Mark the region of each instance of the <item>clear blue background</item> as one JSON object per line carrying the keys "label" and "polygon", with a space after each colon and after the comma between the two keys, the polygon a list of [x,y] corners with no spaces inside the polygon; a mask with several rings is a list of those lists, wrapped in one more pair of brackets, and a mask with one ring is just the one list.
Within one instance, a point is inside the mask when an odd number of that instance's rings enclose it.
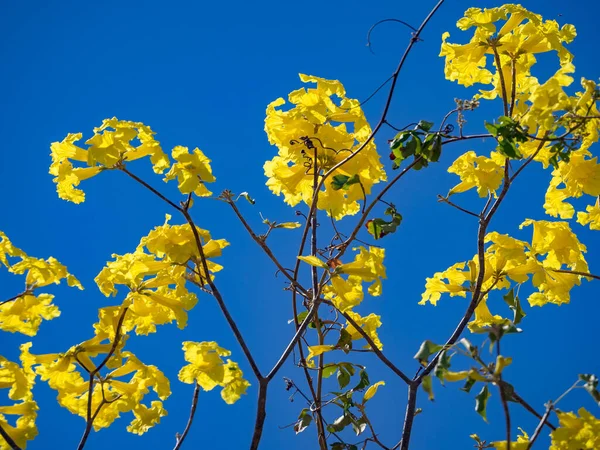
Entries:
{"label": "clear blue background", "polygon": [[[68,132],[83,132],[85,137],[108,116],[151,124],[166,151],[177,145],[201,148],[213,161],[217,192],[223,189],[249,191],[258,203],[241,207],[257,231],[261,226],[259,212],[275,221],[295,220],[294,211],[267,190],[261,165],[277,151],[268,144],[263,128],[265,105],[301,86],[298,72],[342,80],[350,97],[364,99],[392,72],[411,34],[398,24],[384,24],[373,33],[374,56],[365,46],[367,29],[378,20],[394,16],[417,26],[435,2],[221,2],[172,1],[40,2],[3,0],[0,4],[1,110],[0,193],[0,229],[29,254],[41,257],[55,256],[83,281],[85,292],[61,287],[51,289],[63,313],[60,318],[44,323],[34,340],[33,353],[58,352],[90,337],[98,308],[122,300],[102,297],[92,280],[112,254],[132,251],[142,235],[163,222],[167,207],[120,173],[105,173],[82,184],[88,198],[79,206],[58,199],[48,171],[50,142],[61,141]],[[412,357],[423,340],[445,341],[466,308],[465,299],[444,297],[437,308],[417,306],[427,276],[475,254],[476,221],[436,201],[436,194],[445,194],[458,179],[444,171],[456,156],[469,149],[486,154],[493,142],[474,142],[446,147],[441,163],[406,177],[387,198],[398,206],[405,219],[398,234],[386,238],[388,275],[382,298],[366,299],[359,311],[381,313],[384,323],[380,333],[387,355],[410,375],[418,368]],[[182,431],[188,416],[193,386],[180,384],[175,375],[184,363],[180,341],[216,340],[231,351],[253,385],[246,396],[232,407],[224,404],[217,391],[200,394],[197,418],[184,448],[243,449],[249,444],[255,413],[256,381],[213,299],[202,294],[185,330],[163,325],[155,335],[131,338],[132,348],[145,363],[158,365],[171,379],[173,393],[165,405],[170,414],[142,438],[125,432],[131,414],[99,433],[93,433],[86,448],[173,448],[176,431]],[[537,410],[572,384],[578,373],[599,372],[597,345],[598,291],[596,282],[574,288],[570,306],[527,309],[523,336],[506,338],[503,352],[514,357],[514,364],[505,371],[506,377]],[[232,243],[221,260],[226,269],[216,280],[263,372],[273,365],[292,334],[289,292],[282,291],[284,281],[252,242],[224,203],[198,200],[194,212],[198,224]],[[474,92],[445,81],[439,50],[441,32],[450,30],[454,42],[466,39],[453,25],[468,6],[499,6],[499,2],[448,1],[431,22],[402,72],[389,120],[399,126],[423,119],[438,121],[454,104],[454,97],[469,98]],[[412,443],[415,450],[472,448],[471,432],[491,441],[505,438],[497,390],[491,393],[488,425],[475,414],[473,396],[461,392],[458,385],[441,386],[435,381],[435,404],[420,395]],[[534,0],[524,5],[546,17],[577,25],[578,37],[572,45],[578,77],[596,78],[600,73],[597,60],[599,3],[591,0],[571,2]],[[315,448],[314,428],[296,437],[289,425],[304,405],[298,396],[290,403],[281,377],[287,376],[302,385],[303,375],[289,360],[270,386],[268,415],[261,449]],[[546,219],[542,206],[550,172],[534,167],[515,184],[490,228],[528,240],[532,231],[516,229],[525,218]],[[359,355],[374,381],[385,379],[388,383],[370,405],[371,417],[383,441],[391,446],[399,439],[406,396],[405,386],[372,355]],[[54,392],[39,380],[34,391],[40,408],[38,437],[29,449],[76,448],[85,422],[57,406]],[[300,231],[283,231],[268,240],[287,267],[292,265]],[[591,271],[600,271],[599,237],[574,223],[574,228],[588,248]],[[132,164],[130,169],[175,198],[174,184],[167,186],[142,162]],[[18,345],[29,338],[3,332],[0,347],[3,355],[16,360]],[[469,117],[468,132],[481,132],[482,112],[488,120],[502,113],[499,102]],[[583,391],[575,392],[560,405],[568,410],[584,405],[598,416],[598,409]],[[1,272],[2,299],[21,291],[22,279]],[[512,404],[513,423],[532,433],[538,421]],[[364,107],[373,125],[378,120],[385,94],[380,94]],[[545,76],[556,70],[555,58],[541,56],[539,68]],[[386,141],[395,133],[387,128],[377,139],[383,159],[387,163]],[[476,196],[466,195],[459,200],[474,208],[482,206]],[[489,303],[495,313],[507,313],[499,297]],[[350,230],[354,221],[347,218],[340,227]]]}

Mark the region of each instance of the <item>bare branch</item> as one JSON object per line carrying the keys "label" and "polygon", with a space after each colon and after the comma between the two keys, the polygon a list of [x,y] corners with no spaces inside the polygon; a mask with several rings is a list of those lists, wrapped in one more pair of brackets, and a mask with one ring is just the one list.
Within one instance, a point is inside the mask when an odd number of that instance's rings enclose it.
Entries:
{"label": "bare branch", "polygon": [[13,450],[21,450],[21,449],[10,436],[4,429],[0,423],[0,435],[6,442],[10,447]]}
{"label": "bare branch", "polygon": [[551,401],[549,401],[546,406],[546,410],[540,421],[537,426],[531,438],[527,447],[527,450],[531,449],[533,445],[541,433],[543,427],[551,412],[553,408],[553,405]]}
{"label": "bare branch", "polygon": [[185,428],[181,436],[177,436],[176,444],[173,450],[179,450],[184,441],[188,434],[192,424],[195,415],[198,399],[200,388],[200,384],[196,383],[194,390],[191,408],[190,415]]}

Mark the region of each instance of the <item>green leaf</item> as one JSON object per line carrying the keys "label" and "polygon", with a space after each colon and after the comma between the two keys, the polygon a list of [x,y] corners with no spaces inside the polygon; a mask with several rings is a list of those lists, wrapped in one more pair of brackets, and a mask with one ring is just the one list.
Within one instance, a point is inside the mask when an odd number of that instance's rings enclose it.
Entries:
{"label": "green leaf", "polygon": [[[300,313],[299,313],[296,318],[297,318],[297,321],[299,324],[302,323],[307,316],[308,315],[308,311],[304,311]],[[294,323],[294,319],[290,319],[289,321],[288,319],[288,324]]]}
{"label": "green leaf", "polygon": [[323,378],[328,378],[336,372],[338,368],[338,365],[336,364],[329,364],[324,367],[322,373]]}
{"label": "green leaf", "polygon": [[340,336],[337,343],[336,342],[336,347],[340,349],[346,353],[346,354],[349,353],[352,348],[352,337],[350,333],[344,328],[343,327],[340,331]]}
{"label": "green leaf", "polygon": [[352,426],[356,436],[359,436],[366,429],[367,425],[365,418],[364,419],[364,416],[357,420],[352,420]]}
{"label": "green leaf", "polygon": [[478,347],[471,344],[471,343],[467,338],[464,338],[460,339],[459,343],[462,344],[472,357],[473,356],[477,356],[478,354]]}
{"label": "green leaf", "polygon": [[369,380],[368,375],[365,369],[361,369],[359,373],[359,381],[357,385],[353,388],[354,391],[361,390],[365,388],[370,385],[370,381]]}
{"label": "green leaf", "polygon": [[514,313],[513,322],[515,325],[519,324],[526,315],[521,307],[521,303],[519,297],[514,295],[514,288],[512,288],[503,298],[513,312]]}
{"label": "green leaf", "polygon": [[486,122],[485,125],[486,129],[495,137],[498,143],[497,150],[506,157],[514,159],[521,159],[523,156],[518,152],[516,144],[519,142],[524,142],[528,140],[527,134],[523,128],[516,121],[509,117],[503,116],[498,118],[498,122],[493,124]]}
{"label": "green leaf", "polygon": [[396,232],[397,227],[402,223],[402,215],[398,213],[395,207],[391,206],[385,210],[384,214],[391,216],[392,218],[389,222],[381,218],[372,219],[366,222],[366,227],[368,232],[377,240],[383,237],[388,234]]}
{"label": "green leaf", "polygon": [[256,202],[253,198],[252,199],[248,193],[249,192],[243,192],[238,195],[238,200],[240,196],[241,197],[245,198],[251,205],[254,205]]}
{"label": "green leaf", "polygon": [[327,430],[330,432],[339,432],[341,431],[348,425],[352,422],[349,414],[344,414],[336,419],[334,422],[327,426]]}
{"label": "green leaf", "polygon": [[298,434],[305,430],[310,424],[312,421],[312,416],[309,412],[309,408],[306,408],[301,411],[298,420],[294,426],[294,431]]}
{"label": "green leaf", "polygon": [[341,365],[338,367],[337,378],[338,384],[341,390],[342,389],[343,389],[349,384],[351,377],[350,373],[346,370],[345,366]]}
{"label": "green leaf", "polygon": [[468,393],[472,390],[471,389],[476,382],[476,380],[470,377],[466,379],[466,381],[464,386],[461,388],[460,389]]}
{"label": "green leaf", "polygon": [[426,120],[422,120],[418,122],[417,127],[418,128],[426,132],[429,132],[433,126],[434,124],[433,122],[425,121]]}
{"label": "green leaf", "polygon": [[486,410],[487,406],[487,401],[491,395],[488,388],[488,384],[485,384],[479,394],[475,397],[476,401],[475,408],[476,412],[487,422],[487,414]]}
{"label": "green leaf", "polygon": [[417,353],[413,358],[416,359],[424,366],[426,366],[428,362],[428,358],[432,355],[440,351],[444,346],[436,344],[429,340],[425,340],[421,345]]}
{"label": "green leaf", "polygon": [[600,393],[597,389],[598,385],[598,377],[593,374],[580,374],[579,379],[585,382],[584,388],[592,397],[598,404],[600,407]]}
{"label": "green leaf", "polygon": [[434,375],[440,380],[442,385],[444,384],[445,375],[450,367],[450,361],[451,357],[447,353],[445,349],[441,354],[438,360],[434,369]]}
{"label": "green leaf", "polygon": [[341,189],[345,190],[349,189],[351,185],[360,183],[360,178],[358,174],[351,176],[341,175],[337,175],[332,177],[331,187],[336,191]]}
{"label": "green leaf", "polygon": [[432,386],[432,380],[431,375],[426,375],[423,379],[421,384],[424,391],[428,394],[428,398],[430,401],[434,401],[434,396]]}

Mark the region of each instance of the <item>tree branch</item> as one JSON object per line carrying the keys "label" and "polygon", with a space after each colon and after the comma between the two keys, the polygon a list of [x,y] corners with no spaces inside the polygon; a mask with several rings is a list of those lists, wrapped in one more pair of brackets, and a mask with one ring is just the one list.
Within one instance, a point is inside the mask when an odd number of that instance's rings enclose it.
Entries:
{"label": "tree branch", "polygon": [[196,411],[199,394],[200,386],[197,382],[195,385],[192,402],[190,414],[185,428],[181,436],[177,436],[176,444],[173,450],[179,450],[184,441],[188,434],[192,424]]}
{"label": "tree branch", "polygon": [[537,426],[531,438],[527,447],[527,450],[531,449],[533,445],[541,433],[543,427],[551,412],[554,406],[551,401],[546,405],[546,410],[540,421]]}
{"label": "tree branch", "polygon": [[0,435],[5,440],[12,450],[21,450],[21,449],[10,436],[4,429],[0,423]]}

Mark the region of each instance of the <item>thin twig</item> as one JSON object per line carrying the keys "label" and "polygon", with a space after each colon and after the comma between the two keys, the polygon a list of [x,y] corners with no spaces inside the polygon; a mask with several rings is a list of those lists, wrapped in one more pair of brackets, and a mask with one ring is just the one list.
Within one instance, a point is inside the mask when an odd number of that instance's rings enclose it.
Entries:
{"label": "thin twig", "polygon": [[[513,391],[511,395],[512,400],[519,404],[538,419],[542,419],[543,416],[536,411],[533,407],[515,392]],[[549,422],[547,418],[544,420],[542,422],[551,429],[554,430],[556,429],[556,426]]]}
{"label": "thin twig", "polygon": [[480,219],[480,215],[461,207],[451,201],[446,197],[444,197],[440,195],[438,195],[438,201],[441,202],[445,203],[465,213],[473,216]]}
{"label": "thin twig", "polygon": [[122,171],[152,192],[160,198],[179,212],[183,212],[183,208],[170,200],[164,195],[137,176],[129,171],[125,166],[126,165],[121,165],[120,170]]}
{"label": "thin twig", "polygon": [[583,277],[587,277],[595,279],[600,280],[600,276],[585,272],[568,270],[556,269],[549,268],[546,270],[550,270],[554,272],[568,274],[583,276]]}
{"label": "thin twig", "polygon": [[[502,381],[502,376],[500,372],[498,375],[498,382],[497,384],[499,389],[500,397],[505,417],[506,437],[506,450],[511,450],[511,421],[510,412],[505,389],[505,385]],[[497,342],[497,355],[500,356],[500,337]]]}
{"label": "thin twig", "polygon": [[177,436],[176,444],[173,450],[179,450],[184,441],[188,434],[192,424],[195,414],[197,406],[200,388],[200,384],[196,383],[194,390],[191,408],[190,414],[185,428],[183,432],[180,436]]}
{"label": "thin twig", "polygon": [[[338,310],[343,317],[349,322],[366,341],[369,345],[373,351],[386,366],[387,366],[406,383],[410,385],[412,381],[409,377],[391,362],[383,353],[377,346],[368,334],[356,322],[351,316],[344,312]],[[332,305],[335,307],[332,303],[328,302],[327,303]]]}
{"label": "thin twig", "polygon": [[286,269],[280,263],[264,240],[259,237],[252,229],[241,213],[232,199],[227,200],[227,202],[232,208],[234,212],[244,227],[248,232],[253,240],[259,245],[283,275],[291,282],[294,287],[304,294],[307,294],[306,289],[292,277]]}
{"label": "thin twig", "polygon": [[[98,406],[95,412],[92,415],[92,406],[94,382],[94,378],[107,363],[113,355],[117,348],[121,339],[121,330],[128,308],[124,307],[121,312],[115,331],[115,335],[110,350],[100,364],[93,369],[89,371],[88,396],[86,414],[86,426],[83,434],[78,446],[77,450],[82,450],[86,443],[95,419],[99,413],[103,405],[106,403],[104,399]],[[83,365],[82,367],[87,370]]]}
{"label": "thin twig", "polygon": [[416,32],[419,31],[406,22],[399,19],[392,18],[388,18],[379,21],[372,25],[368,31],[367,36],[367,48],[368,46],[370,50],[374,55],[374,51],[372,49],[371,38],[371,34],[376,27],[381,24],[387,22],[395,22],[404,25],[412,30],[412,31]]}
{"label": "thin twig", "polygon": [[181,211],[192,230],[200,258],[200,263],[206,276],[206,282],[209,286],[212,294],[216,300],[229,325],[245,355],[257,379],[262,379],[262,375],[235,321],[231,315],[226,305],[220,292],[212,279],[200,237],[196,226],[188,211],[182,208]]}
{"label": "thin twig", "polygon": [[553,408],[553,404],[550,400],[546,406],[546,410],[540,421],[537,426],[532,436],[526,449],[527,450],[531,449],[536,440],[540,435],[544,425],[550,414]]}
{"label": "thin twig", "polygon": [[491,45],[494,54],[496,66],[500,81],[501,85],[503,105],[504,109],[504,115],[509,117],[508,96],[504,76],[501,65],[500,57],[497,50],[495,43]]}
{"label": "thin twig", "polygon": [[5,304],[16,300],[23,296],[30,294],[31,294],[31,291],[30,290],[26,290],[4,301],[0,302],[0,306],[4,305]]}
{"label": "thin twig", "polygon": [[21,450],[21,449],[10,436],[3,428],[0,423],[0,436],[2,436],[6,442],[10,447],[13,450]]}

